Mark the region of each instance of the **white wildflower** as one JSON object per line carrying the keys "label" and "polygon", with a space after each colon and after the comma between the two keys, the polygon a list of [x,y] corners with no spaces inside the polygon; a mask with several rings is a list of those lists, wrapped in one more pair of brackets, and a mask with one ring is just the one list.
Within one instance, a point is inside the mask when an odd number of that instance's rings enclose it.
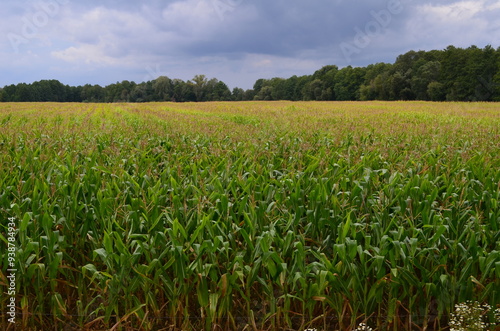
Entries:
{"label": "white wildflower", "polygon": [[360,323],[357,328],[352,331],[373,331],[373,329],[364,323]]}
{"label": "white wildflower", "polygon": [[449,323],[450,331],[480,331],[488,329],[489,323],[483,321],[483,317],[491,308],[488,304],[482,305],[478,302],[467,301],[466,303],[462,303],[455,305],[455,311],[451,314]]}

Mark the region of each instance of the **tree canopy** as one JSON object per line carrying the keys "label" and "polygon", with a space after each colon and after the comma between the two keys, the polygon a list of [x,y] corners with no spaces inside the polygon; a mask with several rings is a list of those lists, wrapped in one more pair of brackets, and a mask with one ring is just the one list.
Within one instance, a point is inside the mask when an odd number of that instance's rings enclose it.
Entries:
{"label": "tree canopy", "polygon": [[225,83],[214,78],[209,79],[204,75],[197,75],[191,80],[185,81],[162,76],[152,81],[139,83],[124,81],[102,87],[98,85],[71,86],[65,85],[56,80],[42,80],[31,84],[21,83],[0,88],[0,102],[143,102],[162,101],[185,102],[263,100],[316,100],[320,101],[333,100],[418,100],[441,101],[500,101],[500,48],[496,49],[489,45],[482,49],[474,46],[465,49],[448,46],[445,50],[422,51],[410,51],[397,57],[394,64],[382,63],[372,64],[365,67],[347,67],[339,69],[336,65],[327,65],[310,75],[286,78],[258,79],[252,89],[246,90],[235,88],[231,91]]}

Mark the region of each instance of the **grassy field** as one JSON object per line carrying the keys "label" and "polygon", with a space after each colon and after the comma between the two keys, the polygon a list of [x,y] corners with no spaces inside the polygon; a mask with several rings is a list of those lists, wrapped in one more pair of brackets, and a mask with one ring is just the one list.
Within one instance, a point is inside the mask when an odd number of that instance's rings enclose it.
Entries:
{"label": "grassy field", "polygon": [[[498,308],[500,297],[500,104],[485,103],[359,102],[247,102],[243,103],[155,104],[0,104],[0,257],[1,312],[8,312],[8,219],[15,223],[15,293],[18,330],[298,330],[353,330],[360,322],[379,330],[446,330],[455,305],[470,300]],[[482,317],[494,327],[495,318],[491,308]],[[9,315],[2,313],[1,324],[7,329]]]}

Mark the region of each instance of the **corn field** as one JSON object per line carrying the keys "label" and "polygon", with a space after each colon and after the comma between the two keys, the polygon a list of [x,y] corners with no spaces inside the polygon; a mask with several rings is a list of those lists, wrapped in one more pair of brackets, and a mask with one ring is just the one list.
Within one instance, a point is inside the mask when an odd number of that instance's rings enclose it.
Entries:
{"label": "corn field", "polygon": [[[331,330],[352,330],[361,322],[376,330],[446,330],[455,304],[472,300],[498,308],[500,304],[500,105],[487,103],[362,102],[253,102],[213,103],[88,104],[10,103],[0,105],[0,246],[1,323],[5,329],[15,330],[8,320],[7,219],[16,219],[16,326],[18,330]],[[485,317],[494,328],[494,315]]]}

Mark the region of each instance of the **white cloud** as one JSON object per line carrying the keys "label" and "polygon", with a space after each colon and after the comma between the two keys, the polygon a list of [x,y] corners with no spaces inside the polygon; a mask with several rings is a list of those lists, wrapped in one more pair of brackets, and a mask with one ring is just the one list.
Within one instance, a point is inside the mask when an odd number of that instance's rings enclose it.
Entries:
{"label": "white cloud", "polygon": [[65,30],[62,34],[72,45],[62,50],[54,50],[51,54],[56,58],[75,63],[83,63],[96,65],[129,66],[134,66],[160,52],[163,45],[175,42],[177,37],[172,33],[163,31],[158,27],[154,25],[142,13],[134,13],[101,7],[97,7],[79,15],[74,12],[62,21]]}
{"label": "white cloud", "polygon": [[265,58],[261,60],[252,61],[252,66],[258,68],[266,67],[270,67],[273,65],[273,61],[267,58]]}
{"label": "white cloud", "polygon": [[500,8],[500,1],[494,0],[491,4],[487,4],[486,6],[487,10],[499,10]]}
{"label": "white cloud", "polygon": [[485,45],[491,41],[491,30],[493,20],[489,20],[484,18],[490,11],[491,7],[486,0],[479,0],[477,1],[459,1],[448,4],[432,4],[428,3],[417,7],[416,14],[407,22],[406,31],[402,34],[412,40],[412,45],[423,45],[416,48],[441,48],[450,45],[461,47],[467,47],[473,44],[478,46]]}
{"label": "white cloud", "polygon": [[86,64],[111,65],[115,65],[119,63],[118,59],[107,55],[105,50],[108,48],[105,44],[93,45],[86,44],[78,47],[73,47],[73,46],[61,51],[55,51],[50,54],[54,57],[68,62]]}
{"label": "white cloud", "polygon": [[318,69],[321,64],[318,60],[311,60],[306,58],[296,57],[290,57],[276,56],[265,54],[248,54],[244,57],[242,66],[244,72],[256,72],[267,77],[272,69],[272,72],[278,74],[278,76],[285,77],[289,75],[311,74]]}
{"label": "white cloud", "polygon": [[154,28],[147,19],[138,13],[131,13],[123,11],[101,7],[98,7],[82,14],[73,12],[69,15],[61,22],[61,26],[65,30],[60,32],[65,35],[67,39],[77,43],[97,44],[104,40],[113,40],[118,44],[123,43],[127,39],[133,40],[141,38],[147,38],[147,33],[154,32]]}
{"label": "white cloud", "polygon": [[420,7],[420,13],[429,19],[435,19],[440,22],[457,23],[463,23],[463,20],[472,19],[476,15],[484,10],[485,0],[478,0],[476,1],[461,1],[446,5],[437,5],[425,4]]}
{"label": "white cloud", "polygon": [[217,18],[213,7],[208,0],[189,0],[185,1],[178,1],[171,4],[164,9],[161,16],[163,17],[165,26],[171,29],[185,33],[190,36],[198,36],[207,32],[214,28]]}

